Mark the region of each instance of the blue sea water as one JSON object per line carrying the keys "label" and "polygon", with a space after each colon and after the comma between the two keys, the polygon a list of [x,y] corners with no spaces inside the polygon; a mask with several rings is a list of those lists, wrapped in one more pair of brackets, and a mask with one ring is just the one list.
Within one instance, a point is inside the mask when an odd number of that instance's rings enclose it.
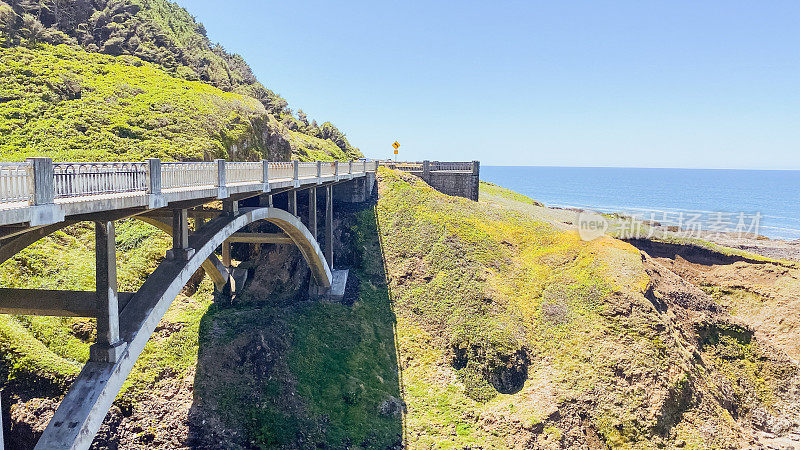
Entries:
{"label": "blue sea water", "polygon": [[481,179],[510,189],[552,206],[585,208],[603,212],[626,212],[658,220],[663,223],[684,225],[693,217],[703,216],[706,222],[745,224],[748,228],[754,225],[758,226],[758,233],[773,238],[792,240],[800,239],[800,171],[614,168],[500,166],[481,166]]}

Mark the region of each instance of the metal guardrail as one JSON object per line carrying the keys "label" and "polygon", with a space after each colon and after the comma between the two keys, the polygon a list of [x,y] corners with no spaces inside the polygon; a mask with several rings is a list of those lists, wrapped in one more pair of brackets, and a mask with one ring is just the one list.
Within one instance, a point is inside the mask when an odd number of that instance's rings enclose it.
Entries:
{"label": "metal guardrail", "polygon": [[25,162],[0,162],[0,209],[50,203],[57,199],[73,199],[100,195],[134,193],[146,194],[166,190],[217,187],[249,183],[258,184],[273,181],[296,180],[350,174],[357,174],[376,170],[377,162],[356,161],[344,162],[229,162],[222,160],[211,162],[161,162],[155,159],[144,162],[121,162],[53,163],[49,158],[30,158]]}

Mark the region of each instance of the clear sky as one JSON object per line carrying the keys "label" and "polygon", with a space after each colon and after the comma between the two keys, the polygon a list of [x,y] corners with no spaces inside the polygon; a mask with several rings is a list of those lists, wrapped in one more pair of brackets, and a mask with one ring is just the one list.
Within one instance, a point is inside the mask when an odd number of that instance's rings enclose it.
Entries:
{"label": "clear sky", "polygon": [[178,0],[207,27],[210,39],[245,57],[262,83],[319,122],[331,120],[369,157],[390,157],[394,140],[401,142],[400,159],[481,160],[483,164],[530,165],[800,169],[800,0],[648,1],[411,1],[397,2],[353,1]]}

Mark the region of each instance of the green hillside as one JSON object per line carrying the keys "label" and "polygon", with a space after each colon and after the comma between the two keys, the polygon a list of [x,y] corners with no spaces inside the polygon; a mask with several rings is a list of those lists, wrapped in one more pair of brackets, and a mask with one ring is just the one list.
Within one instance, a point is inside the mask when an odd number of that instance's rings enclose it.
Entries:
{"label": "green hillside", "polygon": [[[363,156],[337,128],[328,122],[319,125],[299,110],[295,116],[285,100],[260,84],[244,60],[209,41],[202,26],[183,8],[164,0],[115,0],[106,2],[49,0],[11,1],[10,5],[0,0],[0,47],[3,51],[3,86],[0,92],[0,105],[10,102],[9,123],[23,129],[14,129],[10,141],[0,143],[22,152],[73,150],[79,159],[111,159],[104,153],[113,147],[113,153],[131,160],[143,155],[198,159],[217,156],[244,160],[259,155],[273,159],[336,159],[351,159]],[[65,128],[56,131],[56,140],[43,148],[37,146],[45,135],[40,132],[55,122],[66,118]],[[87,133],[100,140],[99,148],[87,154],[82,145]],[[18,62],[33,61],[33,69],[23,69]],[[53,61],[63,56],[70,60],[63,64]],[[97,53],[122,57],[114,59],[100,57]],[[68,46],[73,50],[50,46],[57,44]],[[41,121],[38,114],[44,112],[48,115]],[[85,136],[75,135],[72,126]],[[71,155],[57,152],[55,157]]]}
{"label": "green hillside", "polygon": [[509,448],[523,443],[531,448],[647,448],[678,445],[693,448],[730,448],[748,441],[742,430],[761,414],[792,417],[792,386],[797,386],[797,366],[742,324],[711,304],[711,298],[667,270],[642,257],[635,247],[609,237],[583,242],[577,234],[538,219],[540,207],[531,204],[531,200],[491,185],[481,185],[481,203],[439,194],[416,177],[381,169],[377,210],[382,245],[397,322],[397,342],[404,399],[408,407],[404,432],[413,448]]}

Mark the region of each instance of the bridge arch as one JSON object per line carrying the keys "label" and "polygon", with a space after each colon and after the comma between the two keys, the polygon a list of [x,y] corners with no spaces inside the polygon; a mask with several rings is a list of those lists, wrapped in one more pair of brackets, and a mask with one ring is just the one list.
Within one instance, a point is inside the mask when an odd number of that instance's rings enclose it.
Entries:
{"label": "bridge arch", "polygon": [[89,448],[116,396],[157,325],[171,304],[192,275],[227,238],[246,225],[262,220],[268,221],[280,227],[297,245],[307,262],[318,285],[325,288],[330,287],[332,278],[331,271],[316,240],[298,218],[286,211],[270,207],[241,208],[236,215],[217,217],[189,237],[189,248],[195,252],[185,259],[165,259],[147,279],[119,314],[120,336],[127,347],[116,362],[104,362],[90,361],[85,365],[62,401],[37,444],[36,449],[63,448]]}
{"label": "bridge arch", "polygon": [[[43,238],[55,232],[79,222],[75,221],[65,221],[37,228],[36,228],[16,236],[11,237],[0,246],[0,265],[19,252]],[[213,282],[217,290],[221,291],[227,283],[229,277],[227,273],[227,269],[217,257],[212,253],[203,263],[201,266]],[[171,224],[157,218],[141,215],[136,215],[131,217],[154,226],[168,234],[172,234],[173,229]]]}
{"label": "bridge arch", "polygon": [[[0,248],[0,265],[30,245],[51,234],[68,226],[76,224],[76,221],[66,221],[34,229],[25,233],[9,238]],[[201,266],[213,282],[217,290],[221,291],[229,280],[228,270],[212,252]],[[145,222],[169,234],[173,232],[172,224],[161,219],[144,215],[136,215],[131,218]],[[288,225],[289,230],[302,225],[298,219],[297,223],[292,223]],[[304,250],[303,255],[310,267],[312,261]],[[272,220],[280,222],[281,219],[276,218]],[[282,220],[289,220],[289,217]]]}

